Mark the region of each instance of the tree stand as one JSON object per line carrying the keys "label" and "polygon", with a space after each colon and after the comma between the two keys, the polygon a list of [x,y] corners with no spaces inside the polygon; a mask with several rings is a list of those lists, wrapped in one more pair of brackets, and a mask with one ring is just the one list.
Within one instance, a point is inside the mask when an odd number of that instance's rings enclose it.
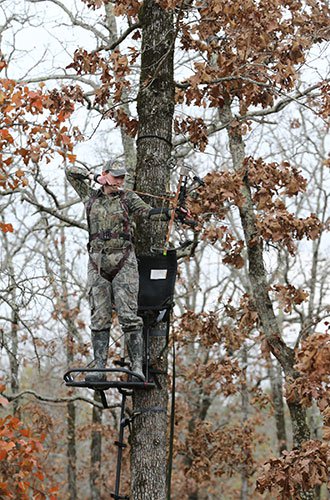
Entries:
{"label": "tree stand", "polygon": [[[177,268],[177,258],[175,250],[169,250],[166,255],[156,253],[150,256],[138,256],[139,276],[138,314],[143,318],[144,356],[145,380],[128,368],[128,363],[122,358],[114,363],[118,367],[101,369],[77,368],[68,370],[64,375],[65,386],[87,388],[100,392],[101,399],[104,409],[109,408],[105,391],[112,388],[118,389],[122,396],[119,431],[118,439],[115,443],[118,449],[117,456],[115,491],[110,496],[117,500],[129,500],[129,496],[121,496],[119,492],[123,449],[127,446],[124,442],[124,435],[125,427],[130,427],[132,419],[125,416],[126,397],[132,395],[134,390],[146,390],[160,386],[157,376],[159,373],[150,366],[150,336],[164,336],[166,340],[163,348],[159,355],[160,357],[167,347],[170,324],[170,314],[173,307],[173,299]],[[75,380],[77,375],[91,372],[104,373],[118,376],[117,378],[91,382],[83,380]],[[118,375],[127,374],[127,380],[119,380]],[[166,322],[166,329],[158,327],[161,322]]]}

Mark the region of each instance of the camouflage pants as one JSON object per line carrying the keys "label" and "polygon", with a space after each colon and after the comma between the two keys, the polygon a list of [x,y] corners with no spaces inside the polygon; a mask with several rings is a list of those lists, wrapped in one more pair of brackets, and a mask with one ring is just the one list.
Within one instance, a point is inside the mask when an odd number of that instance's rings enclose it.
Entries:
{"label": "camouflage pants", "polygon": [[[112,310],[112,304],[114,303],[123,332],[127,334],[138,331],[142,332],[143,321],[137,314],[137,306],[139,282],[138,268],[135,254],[132,249],[129,255],[123,266],[111,282],[102,277],[94,267],[90,260],[88,266],[88,277],[89,299],[91,314],[91,331],[109,330],[111,326]],[[106,272],[110,273],[123,256],[122,251],[113,251],[110,255],[93,253],[90,255],[94,263]]]}

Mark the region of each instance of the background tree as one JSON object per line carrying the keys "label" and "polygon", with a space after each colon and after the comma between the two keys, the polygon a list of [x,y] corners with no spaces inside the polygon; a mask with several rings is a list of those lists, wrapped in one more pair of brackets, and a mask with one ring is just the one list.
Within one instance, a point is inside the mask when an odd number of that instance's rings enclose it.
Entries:
{"label": "background tree", "polygon": [[[328,6],[325,2],[255,2],[161,3],[117,2],[114,8],[108,1],[69,2],[34,0],[20,4],[1,2],[6,11],[1,47],[5,56],[4,102],[3,165],[3,229],[7,231],[7,255],[27,249],[39,266],[44,254],[52,267],[52,276],[61,291],[58,233],[58,220],[65,226],[65,244],[71,255],[66,306],[54,292],[45,272],[43,287],[29,268],[23,280],[34,288],[22,287],[20,259],[14,264],[11,297],[4,286],[2,294],[11,304],[2,312],[4,344],[10,349],[10,308],[19,303],[18,351],[16,355],[21,392],[26,394],[27,373],[36,359],[42,372],[60,378],[65,354],[52,334],[71,318],[82,337],[74,348],[76,362],[87,363],[88,339],[79,322],[87,323],[80,268],[85,258],[78,230],[86,228],[76,199],[62,199],[63,187],[41,160],[57,150],[69,160],[82,162],[89,168],[98,166],[110,155],[125,154],[130,165],[134,164],[133,138],[138,131],[137,189],[163,195],[170,177],[173,186],[178,172],[169,170],[170,143],[174,144],[173,156],[184,158],[202,174],[214,170],[206,179],[207,188],[201,195],[202,204],[191,204],[204,221],[200,252],[180,276],[186,297],[176,335],[179,346],[177,436],[173,491],[191,498],[255,497],[255,468],[271,455],[271,448],[283,449],[283,439],[292,448],[291,419],[294,423],[294,442],[298,448],[268,464],[259,480],[260,495],[278,488],[280,494],[301,496],[301,485],[307,490],[324,481],[327,430],[320,442],[321,411],[326,425],[327,377],[320,365],[326,361],[327,343],[324,335],[328,287],[323,240],[327,225],[325,184],[327,180],[328,151],[324,140],[329,107],[327,65],[320,63],[326,54]],[[134,495],[164,495],[165,455],[157,443],[164,443],[166,422],[164,410],[137,418],[134,423],[132,475]],[[26,69],[21,64],[30,58],[25,32],[50,26],[56,56],[38,49],[37,63]],[[78,484],[85,488],[88,472],[80,452],[88,447],[89,436],[85,419],[76,423]],[[270,445],[259,444],[265,422],[271,416],[273,398],[276,409],[278,438],[267,430]],[[102,413],[103,456],[117,415]],[[151,456],[138,447],[138,438],[159,453],[159,470],[149,473]],[[109,485],[106,478],[112,469],[108,452],[99,475],[97,495]],[[157,227],[142,236],[141,250],[145,251],[150,233],[152,244],[159,244],[165,230]],[[292,412],[290,419],[284,406],[287,437],[283,432],[282,369],[286,377],[286,397]],[[75,396],[54,391],[52,396],[42,396],[62,404]],[[83,33],[84,40],[68,41],[61,26],[70,24],[70,34]],[[79,139],[76,122],[89,140],[72,149],[72,137]],[[135,409],[150,407],[148,394],[135,399]],[[157,394],[160,408],[165,409],[166,390]],[[53,476],[64,479],[63,468],[53,468]],[[175,104],[176,114],[173,138],[170,118]],[[215,274],[205,270],[210,261],[220,270]],[[171,60],[174,47],[175,102]],[[34,385],[39,397],[42,386],[37,376]],[[37,322],[34,309],[37,305],[43,313]],[[53,297],[49,308],[40,296]],[[291,473],[281,482],[282,472],[289,467]],[[8,400],[17,401],[23,396],[8,394]],[[66,85],[53,91],[46,90],[62,82]],[[49,138],[43,129],[44,125],[54,131]],[[273,395],[269,392],[268,373],[272,380]],[[300,421],[307,404],[309,417]],[[15,77],[25,83],[11,81],[16,62]],[[31,112],[34,124],[24,122]],[[194,272],[199,291],[192,287]],[[313,441],[304,441],[311,429]],[[146,464],[147,478],[139,467]],[[21,417],[29,415],[27,404]],[[42,244],[52,234],[48,247]],[[206,452],[214,458],[211,467]],[[37,223],[30,227],[27,216]],[[49,425],[49,448],[52,432]]]}

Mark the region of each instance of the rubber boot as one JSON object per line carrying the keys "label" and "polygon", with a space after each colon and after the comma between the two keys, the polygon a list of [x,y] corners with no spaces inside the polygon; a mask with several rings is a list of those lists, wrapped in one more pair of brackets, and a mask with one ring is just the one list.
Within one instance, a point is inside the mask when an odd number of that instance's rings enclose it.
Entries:
{"label": "rubber boot", "polygon": [[[94,354],[95,369],[102,369],[106,368],[107,359],[108,355],[109,341],[109,330],[101,330],[99,331],[92,331],[92,343]],[[86,382],[98,382],[106,380],[106,373],[99,372],[92,372],[86,374],[85,379]]]}
{"label": "rubber boot", "polygon": [[131,370],[139,375],[140,375],[141,379],[136,377],[134,378],[138,381],[146,380],[144,375],[142,367],[143,363],[143,343],[142,332],[133,332],[127,335],[127,347],[129,358],[131,362]]}

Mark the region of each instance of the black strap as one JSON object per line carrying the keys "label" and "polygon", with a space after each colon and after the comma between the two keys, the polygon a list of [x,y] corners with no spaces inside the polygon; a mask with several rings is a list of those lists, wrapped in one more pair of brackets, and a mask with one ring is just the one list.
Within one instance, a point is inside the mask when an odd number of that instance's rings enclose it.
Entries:
{"label": "black strap", "polygon": [[167,471],[167,500],[171,500],[171,480],[172,476],[173,454],[174,430],[175,420],[175,402],[176,380],[176,375],[175,354],[176,356],[175,349],[175,344],[173,339],[173,357],[172,380],[171,403],[170,424],[169,447],[169,455]]}
{"label": "black strap", "polygon": [[165,141],[168,144],[172,147],[172,145],[171,141],[164,137],[156,135],[157,134],[151,134],[147,135],[141,135],[137,138],[136,142],[138,143],[140,140],[145,139],[157,139]]}
{"label": "black strap", "polygon": [[169,221],[171,217],[169,208],[161,207],[159,208],[154,208],[150,209],[148,216],[149,220],[153,215],[160,215],[164,214]]}

